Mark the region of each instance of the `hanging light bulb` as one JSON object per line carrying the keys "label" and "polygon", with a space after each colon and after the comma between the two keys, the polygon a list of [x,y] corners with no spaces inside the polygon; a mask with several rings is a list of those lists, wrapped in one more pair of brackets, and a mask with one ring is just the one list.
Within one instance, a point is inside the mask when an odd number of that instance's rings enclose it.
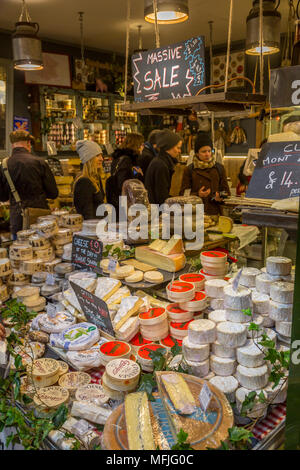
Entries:
{"label": "hanging light bulb", "polygon": [[43,63],[41,41],[37,36],[39,29],[38,23],[32,22],[26,5],[25,0],[22,0],[22,11],[18,21],[15,25],[16,28],[12,36],[13,55],[14,67],[16,69],[26,71],[43,69]]}
{"label": "hanging light bulb", "polygon": [[[174,24],[186,21],[189,17],[189,13],[188,0],[157,0],[157,18],[159,24]],[[153,6],[153,0],[144,0],[144,16],[146,21],[150,23],[155,23],[155,16]]]}
{"label": "hanging light bulb", "polygon": [[[263,0],[263,38],[262,51],[264,55],[273,54],[280,51],[280,29],[281,15],[277,9],[281,1],[277,1],[277,5],[275,8],[276,0]],[[260,19],[259,21],[260,11],[259,0],[253,0],[253,7],[247,18],[246,53],[250,55],[260,55],[261,50],[260,43]]]}

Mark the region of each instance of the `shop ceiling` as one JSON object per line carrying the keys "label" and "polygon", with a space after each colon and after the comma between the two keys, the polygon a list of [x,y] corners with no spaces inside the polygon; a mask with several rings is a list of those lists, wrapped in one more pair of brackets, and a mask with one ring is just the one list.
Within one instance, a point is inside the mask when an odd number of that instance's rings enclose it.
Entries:
{"label": "shop ceiling", "polygon": [[[80,44],[80,38],[78,18],[78,11],[84,11],[84,34],[85,46],[96,49],[125,53],[126,18],[127,0],[26,0],[32,20],[39,23],[40,29],[40,38],[75,44]],[[162,45],[175,43],[197,35],[204,35],[208,43],[209,31],[208,21],[214,21],[214,44],[224,44],[227,39],[229,0],[189,0],[190,16],[189,20],[184,23],[160,27],[161,41]],[[138,47],[138,25],[142,25],[143,47],[149,49],[155,47],[154,36],[154,26],[145,22],[143,16],[143,0],[131,0],[131,52]],[[252,5],[252,0],[234,0],[234,10],[232,40],[235,41],[244,39],[246,32],[246,18]],[[13,30],[21,10],[21,0],[0,0],[0,29]],[[288,5],[288,0],[281,0],[281,5],[279,9],[282,15],[281,29],[284,33],[287,27]]]}

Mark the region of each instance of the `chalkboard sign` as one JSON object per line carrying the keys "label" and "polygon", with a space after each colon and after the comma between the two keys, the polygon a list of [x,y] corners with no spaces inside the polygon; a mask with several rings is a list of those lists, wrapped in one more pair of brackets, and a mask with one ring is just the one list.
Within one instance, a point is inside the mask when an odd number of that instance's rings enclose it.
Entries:
{"label": "chalkboard sign", "polygon": [[86,237],[78,235],[74,235],[72,243],[72,263],[79,269],[87,269],[101,274],[100,263],[102,257],[103,245],[101,241],[96,240]]}
{"label": "chalkboard sign", "polygon": [[140,52],[132,56],[132,73],[134,81],[134,94],[136,102],[152,101],[166,99],[176,99],[196,95],[199,90],[205,86],[205,51],[204,36],[199,36],[177,44],[144,52]]}
{"label": "chalkboard sign", "polygon": [[285,107],[300,106],[300,66],[293,66],[277,69],[271,70],[270,87],[270,101],[271,107],[276,108]]}
{"label": "chalkboard sign", "polygon": [[115,335],[111,320],[109,311],[106,303],[102,300],[97,297],[90,292],[84,289],[71,281],[70,282],[71,286],[75,293],[81,308],[84,314],[88,321],[96,325],[100,330],[113,336]]}
{"label": "chalkboard sign", "polygon": [[263,146],[256,164],[254,172],[247,191],[246,196],[250,198],[257,198],[281,200],[282,199],[300,196],[300,141],[295,141],[291,142],[280,142],[268,143]]}

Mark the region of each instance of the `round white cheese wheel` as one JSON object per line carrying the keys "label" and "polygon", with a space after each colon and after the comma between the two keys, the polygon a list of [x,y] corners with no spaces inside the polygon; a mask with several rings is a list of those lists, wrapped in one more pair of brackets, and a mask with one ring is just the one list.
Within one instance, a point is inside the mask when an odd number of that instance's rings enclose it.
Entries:
{"label": "round white cheese wheel", "polygon": [[215,310],[209,313],[208,318],[210,320],[217,324],[218,323],[226,321],[226,311],[221,309],[222,310]]}
{"label": "round white cheese wheel", "polygon": [[204,319],[200,319],[191,322],[188,327],[188,337],[191,343],[199,344],[203,344],[212,343],[216,340],[216,325],[213,321]]}
{"label": "round white cheese wheel", "polygon": [[292,326],[292,322],[276,322],[275,325],[276,332],[286,337],[291,337]]}
{"label": "round white cheese wheel", "polygon": [[288,381],[284,378],[282,378],[279,383],[274,389],[273,387],[274,383],[270,383],[264,388],[264,392],[267,394],[267,398],[269,402],[272,402],[272,404],[276,404],[283,403],[286,401],[287,397]]}
{"label": "round white cheese wheel", "polygon": [[66,329],[62,332],[58,334],[54,333],[50,334],[50,344],[67,350],[84,350],[88,349],[92,346],[98,341],[100,337],[98,328],[93,324],[86,322],[82,322],[74,325]]}
{"label": "round white cheese wheel", "polygon": [[268,257],[266,261],[266,269],[268,274],[275,275],[283,275],[285,276],[290,274],[291,273],[292,265],[292,260],[288,258],[282,257]]}
{"label": "round white cheese wheel", "polygon": [[158,271],[149,271],[144,273],[144,279],[146,282],[153,283],[160,283],[164,281],[164,277],[162,273]]}
{"label": "round white cheese wheel", "polygon": [[[266,415],[268,407],[266,403],[263,403],[259,402],[258,394],[259,395],[261,391],[262,390],[257,390],[257,396],[256,398],[252,409],[246,411],[246,414],[249,418],[254,419],[263,417]],[[251,392],[252,391],[246,388],[242,387],[236,390],[236,403],[238,411],[241,412],[242,408],[242,405],[246,398]],[[267,395],[263,390],[263,393],[265,397],[265,399],[267,399]]]}
{"label": "round white cheese wheel", "polygon": [[261,274],[260,270],[256,268],[246,267],[248,268],[243,268],[239,283],[242,287],[243,286],[250,288],[251,287],[255,287],[256,283],[256,277]]}
{"label": "round white cheese wheel", "polygon": [[225,312],[226,312],[225,315],[226,317],[224,321],[227,321],[235,323],[247,323],[249,320],[249,316],[246,315],[246,314],[239,310],[226,309]]}
{"label": "round white cheese wheel", "polygon": [[222,322],[217,325],[217,341],[223,345],[229,347],[234,348],[242,346],[245,344],[247,337],[247,328],[244,324],[228,322]]}
{"label": "round white cheese wheel", "polygon": [[227,358],[219,357],[214,355],[210,355],[210,368],[216,375],[223,376],[231,376],[235,373],[236,369],[236,360],[232,358]]}
{"label": "round white cheese wheel", "polygon": [[237,349],[236,353],[237,355],[237,359],[238,363],[246,367],[259,367],[265,363],[264,356],[264,352],[262,347],[255,344],[252,340],[248,340],[245,345]]}
{"label": "round white cheese wheel", "polygon": [[48,386],[50,387],[41,388],[38,390],[33,399],[36,406],[40,408],[57,408],[61,405],[65,403],[69,400],[69,393],[66,389],[59,386]]}
{"label": "round white cheese wheel", "polygon": [[240,285],[236,291],[233,289],[232,285],[229,285],[224,288],[224,306],[226,309],[239,310],[247,309],[252,307],[252,300],[251,291],[247,288],[241,286]]}
{"label": "round white cheese wheel", "polygon": [[141,271],[135,271],[130,275],[126,277],[125,278],[125,282],[130,283],[135,283],[140,282],[142,281],[144,277],[144,273]]}
{"label": "round white cheese wheel", "polygon": [[54,317],[49,316],[46,314],[39,315],[38,320],[39,326],[41,330],[47,333],[59,333],[63,331],[70,326],[74,325],[76,322],[76,320],[69,312],[63,311],[61,312],[57,312]]}
{"label": "round white cheese wheel", "polygon": [[[269,328],[265,328],[264,333],[265,334],[267,335],[270,340],[274,341],[274,342],[276,346],[277,339],[277,335],[275,330]],[[255,341],[258,342],[260,342],[262,340],[262,336],[259,336],[257,339],[255,336]]]}
{"label": "round white cheese wheel", "polygon": [[275,325],[275,321],[268,315],[262,315],[263,321],[262,326],[265,328],[273,328]]}
{"label": "round white cheese wheel", "polygon": [[197,344],[191,343],[188,337],[184,337],[182,344],[182,349],[184,358],[188,361],[197,362],[202,362],[206,360],[209,356],[210,349],[209,344]]}
{"label": "round white cheese wheel", "polygon": [[210,301],[210,307],[214,310],[223,310],[224,308],[224,301],[225,300],[221,299],[212,298]]}
{"label": "round white cheese wheel", "polygon": [[292,283],[280,282],[276,282],[271,285],[270,292],[270,296],[271,300],[272,300],[279,303],[287,304],[291,304],[293,303],[294,291],[294,284]]}
{"label": "round white cheese wheel", "polygon": [[207,297],[205,293],[203,292],[195,292],[195,296],[191,301],[183,302],[179,302],[179,306],[184,310],[193,312],[197,312],[201,311],[205,309],[207,304]]}
{"label": "round white cheese wheel", "polygon": [[234,348],[222,345],[222,344],[217,341],[215,341],[212,345],[212,353],[216,356],[226,358],[231,358],[235,359],[236,357],[236,348]]}
{"label": "round white cheese wheel", "polygon": [[256,288],[258,292],[270,295],[270,288],[274,281],[271,276],[266,273],[263,273],[256,277]]}
{"label": "round white cheese wheel", "polygon": [[246,367],[242,365],[238,365],[237,370],[236,377],[241,385],[249,390],[259,390],[263,388],[267,385],[268,381],[269,373],[267,365],[263,365],[259,367]]}
{"label": "round white cheese wheel", "polygon": [[293,304],[284,304],[272,301],[270,301],[270,310],[269,315],[272,320],[279,322],[283,321],[290,322],[292,321],[293,311]]}
{"label": "round white cheese wheel", "polygon": [[221,392],[225,394],[229,403],[231,403],[235,402],[235,393],[238,388],[239,385],[237,380],[232,376],[219,376],[217,375],[212,378],[209,381],[211,384],[218,388]]}
{"label": "round white cheese wheel", "polygon": [[58,361],[50,358],[41,358],[36,360],[32,363],[34,364],[30,363],[27,367],[27,375],[31,377],[36,387],[47,387],[55,384],[59,377],[60,371],[60,367]]}
{"label": "round white cheese wheel", "polygon": [[139,380],[140,374],[140,369],[139,365],[135,362],[129,359],[116,359],[109,362],[106,366],[106,372],[107,384],[113,389],[120,391],[126,391],[133,390],[137,385]]}
{"label": "round white cheese wheel", "polygon": [[266,314],[270,311],[269,310],[270,299],[268,295],[258,292],[256,290],[252,292],[253,313],[256,314]]}
{"label": "round white cheese wheel", "polygon": [[197,377],[202,377],[206,376],[209,372],[209,359],[204,360],[203,362],[199,362],[189,361],[185,359],[185,361],[188,367],[191,374]]}
{"label": "round white cheese wheel", "polygon": [[211,298],[222,299],[224,298],[224,287],[228,286],[228,282],[224,280],[220,279],[210,279],[212,280],[207,280],[205,283],[205,290],[207,294],[207,296]]}

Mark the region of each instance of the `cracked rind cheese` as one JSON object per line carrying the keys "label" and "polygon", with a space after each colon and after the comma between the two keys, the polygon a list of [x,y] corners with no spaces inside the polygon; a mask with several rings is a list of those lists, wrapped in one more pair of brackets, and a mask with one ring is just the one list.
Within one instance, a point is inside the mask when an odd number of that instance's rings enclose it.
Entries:
{"label": "cracked rind cheese", "polygon": [[239,310],[226,309],[225,311],[226,313],[226,317],[224,321],[228,321],[234,323],[243,323],[241,324],[247,323],[250,317],[246,315],[246,314]]}
{"label": "cracked rind cheese", "polygon": [[170,321],[179,322],[187,322],[193,319],[194,312],[189,312],[185,310],[181,309],[178,303],[170,303],[166,308],[167,313]]}
{"label": "cracked rind cheese", "polygon": [[186,261],[185,255],[183,253],[179,254],[171,255],[163,255],[162,253],[156,252],[144,246],[141,247],[137,246],[135,250],[135,258],[139,261],[144,262],[150,265],[164,270],[168,272],[175,272],[179,271],[185,267]]}
{"label": "cracked rind cheese", "polygon": [[208,297],[210,297],[214,299],[223,299],[224,297],[224,289],[227,285],[228,287],[228,282],[224,280],[220,279],[210,279],[212,280],[207,280],[205,283],[205,293],[206,291]]}
{"label": "cracked rind cheese", "polygon": [[256,285],[256,277],[261,274],[260,270],[256,268],[246,267],[248,268],[243,268],[239,283],[242,286],[250,288],[251,287],[255,287]]}
{"label": "cracked rind cheese", "polygon": [[92,368],[101,366],[102,362],[101,361],[101,356],[99,350],[93,348],[85,350],[79,351],[68,351],[66,355],[67,358],[77,370],[91,369]]}
{"label": "cracked rind cheese", "polygon": [[210,307],[214,310],[223,310],[224,308],[224,300],[222,299],[218,299],[212,298],[210,301]]}
{"label": "cracked rind cheese", "polygon": [[109,398],[105,393],[103,388],[101,385],[97,384],[90,383],[90,384],[85,385],[78,388],[75,393],[75,398],[77,401],[95,404],[96,405],[102,405],[108,402]]}
{"label": "cracked rind cheese", "polygon": [[164,387],[176,411],[180,414],[185,415],[189,415],[196,411],[196,403],[192,393],[188,385],[184,379],[180,374],[173,373],[167,374],[160,374],[160,380]]}
{"label": "cracked rind cheese", "polygon": [[76,319],[68,312],[63,311],[56,313],[55,317],[50,317],[46,314],[42,314],[38,316],[38,323],[41,330],[47,333],[59,333],[63,331],[70,326],[74,325],[76,323]]}
{"label": "cracked rind cheese", "polygon": [[91,376],[88,374],[84,372],[69,372],[60,377],[58,382],[60,386],[68,390],[69,394],[73,395],[78,388],[88,384],[91,382]]}
{"label": "cracked rind cheese", "polygon": [[59,386],[49,386],[51,387],[40,388],[34,396],[33,399],[35,405],[42,409],[47,408],[57,408],[69,400],[69,393],[66,389]]}
{"label": "cracked rind cheese", "polygon": [[217,355],[215,356],[226,358],[230,358],[235,359],[236,357],[236,348],[234,348],[223,345],[217,341],[215,341],[212,345],[212,354]]}
{"label": "cracked rind cheese", "polygon": [[193,285],[193,284],[188,283],[179,281],[173,281],[175,282],[170,282],[167,286],[166,290],[168,298],[171,302],[185,302],[193,300],[195,296],[195,289]]}
{"label": "cracked rind cheese", "polygon": [[114,318],[113,323],[115,330],[119,330],[130,317],[138,314],[140,309],[143,304],[143,300],[136,296],[131,296],[129,297],[123,298],[120,304],[120,306],[116,315]]}
{"label": "cracked rind cheese", "polygon": [[233,358],[225,358],[216,356],[211,354],[210,359],[210,370],[212,370],[216,375],[223,376],[231,376],[235,373],[237,364],[235,359]]}
{"label": "cracked rind cheese", "polygon": [[97,283],[95,291],[95,295],[104,301],[106,301],[122,286],[121,282],[117,279],[101,277],[97,279]]}
{"label": "cracked rind cheese", "polygon": [[216,387],[223,393],[224,393],[229,403],[231,403],[235,402],[235,393],[239,386],[238,382],[235,377],[231,376],[221,376],[217,375],[208,380],[210,383]]}
{"label": "cracked rind cheese", "polygon": [[131,393],[126,396],[124,405],[125,411],[125,417],[129,450],[155,450],[156,446],[154,441],[147,395],[145,392],[137,392],[135,393]]}
{"label": "cracked rind cheese", "polygon": [[244,345],[247,339],[247,328],[243,325],[245,324],[228,322],[218,323],[216,330],[217,330],[217,341],[223,345],[228,347],[235,348],[239,347]]}
{"label": "cracked rind cheese", "polygon": [[275,302],[271,300],[270,302],[270,306],[269,315],[272,320],[279,322],[283,321],[284,322],[290,322],[292,321],[293,311],[293,304],[284,304],[276,302]]}
{"label": "cracked rind cheese", "polygon": [[269,313],[270,301],[270,297],[266,294],[265,294],[255,291],[252,292],[253,314],[260,314],[265,315]]}
{"label": "cracked rind cheese", "polygon": [[195,273],[188,273],[181,275],[179,278],[179,280],[183,282],[187,282],[193,284],[196,292],[204,290],[205,282],[205,278],[203,275]]}
{"label": "cracked rind cheese", "polygon": [[120,329],[116,331],[116,337],[121,340],[128,342],[132,340],[137,334],[139,331],[139,322],[137,317],[131,317],[122,325]]}
{"label": "cracked rind cheese", "polygon": [[61,333],[57,334],[54,333],[50,335],[50,345],[58,347],[67,350],[74,350],[78,351],[87,349],[94,345],[100,338],[99,332],[97,328],[94,324],[86,322],[82,322],[74,325],[68,328]]}
{"label": "cracked rind cheese", "polygon": [[41,358],[36,360],[32,363],[27,364],[27,375],[31,377],[36,387],[42,388],[43,387],[47,387],[55,384],[58,380],[60,372],[60,367],[58,361],[48,358]]}
{"label": "cracked rind cheese", "polygon": [[217,324],[218,323],[226,321],[226,310],[225,310],[219,309],[221,310],[215,310],[209,313],[208,318],[210,320]]}
{"label": "cracked rind cheese", "polygon": [[266,273],[264,273],[256,277],[256,288],[258,292],[270,295],[270,288],[274,281],[272,277],[268,274]]}
{"label": "cracked rind cheese", "polygon": [[[258,396],[262,391],[265,398],[266,400],[267,398],[267,393],[263,390],[258,389],[256,392],[257,393],[257,397],[255,399],[253,408],[251,410],[247,410],[246,413],[247,416],[252,419],[260,418],[265,416],[268,408],[266,403],[262,403],[260,402]],[[244,402],[246,398],[251,392],[252,391],[246,388],[242,387],[238,388],[235,395],[236,399],[236,405],[239,412],[241,412],[243,402]]]}
{"label": "cracked rind cheese", "polygon": [[246,388],[253,391],[263,389],[268,383],[269,372],[267,365],[263,365],[259,367],[251,368],[239,365],[237,367],[236,377],[242,387]]}
{"label": "cracked rind cheese", "polygon": [[195,295],[193,299],[189,301],[181,302],[179,300],[179,306],[184,310],[190,311],[193,312],[197,312],[201,311],[205,309],[207,305],[207,297],[205,293],[206,292],[195,292]]}
{"label": "cracked rind cheese", "polygon": [[101,424],[105,424],[113,410],[105,408],[101,406],[98,406],[92,403],[78,401],[74,401],[72,407],[71,412],[71,416],[79,417],[80,418],[85,419],[94,423]]}
{"label": "cracked rind cheese", "polygon": [[202,362],[206,360],[209,356],[210,349],[209,344],[202,344],[204,345],[191,343],[187,336],[183,340],[182,345],[182,349],[184,358],[188,361],[197,362]]}
{"label": "cracked rind cheese", "polygon": [[226,309],[239,310],[247,309],[252,307],[251,291],[247,288],[239,286],[236,291],[233,289],[232,285],[229,285],[224,288],[224,306]]}
{"label": "cracked rind cheese", "polygon": [[194,361],[190,361],[186,359],[185,358],[185,362],[188,367],[189,371],[190,374],[201,378],[205,377],[209,373],[209,369],[210,363],[209,359],[205,359],[205,360],[200,362]]}
{"label": "cracked rind cheese", "polygon": [[216,325],[213,321],[204,319],[200,319],[191,322],[188,327],[188,337],[191,343],[199,344],[203,344],[212,343],[216,340]]}
{"label": "cracked rind cheese", "polygon": [[274,383],[270,383],[264,388],[264,392],[266,393],[268,402],[269,401],[273,403],[271,404],[276,404],[283,403],[286,401],[287,397],[288,381],[284,378],[282,378],[279,383],[274,389],[273,387]]}
{"label": "cracked rind cheese", "polygon": [[267,273],[273,275],[278,276],[282,275],[286,276],[290,274],[291,273],[292,265],[292,260],[288,258],[284,257],[268,257],[266,261],[266,267]]}
{"label": "cracked rind cheese", "polygon": [[278,334],[291,338],[292,326],[292,322],[276,322],[275,324],[275,328]]}
{"label": "cracked rind cheese", "polygon": [[273,301],[284,304],[291,304],[293,303],[294,291],[294,284],[292,283],[280,282],[276,282],[271,285],[270,292],[270,297]]}
{"label": "cracked rind cheese", "polygon": [[236,349],[237,359],[238,363],[246,367],[258,367],[264,364],[265,362],[264,358],[265,354],[261,347],[258,347],[252,340],[248,340],[245,345],[241,347]]}

